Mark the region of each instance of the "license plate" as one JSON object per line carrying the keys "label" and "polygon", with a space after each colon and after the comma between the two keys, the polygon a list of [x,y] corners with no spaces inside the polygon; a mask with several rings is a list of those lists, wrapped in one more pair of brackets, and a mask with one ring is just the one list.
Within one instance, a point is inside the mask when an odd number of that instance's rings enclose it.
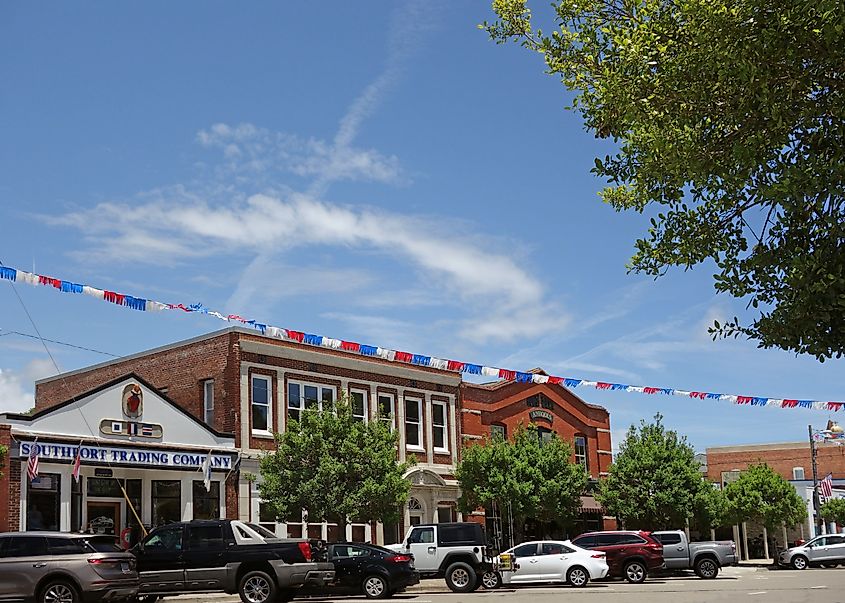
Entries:
{"label": "license plate", "polygon": [[130,573],[130,566],[128,562],[124,563],[121,563],[121,569],[123,573]]}

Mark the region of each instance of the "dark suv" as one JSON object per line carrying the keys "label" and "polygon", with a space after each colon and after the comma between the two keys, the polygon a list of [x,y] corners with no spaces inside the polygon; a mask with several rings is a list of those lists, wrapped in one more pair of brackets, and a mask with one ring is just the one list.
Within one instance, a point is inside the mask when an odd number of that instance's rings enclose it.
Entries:
{"label": "dark suv", "polygon": [[583,534],[572,540],[574,544],[582,548],[599,550],[606,553],[606,560],[609,566],[609,575],[623,577],[630,583],[642,583],[649,573],[660,569],[664,566],[663,549],[662,544],[652,537],[649,532],[637,531],[605,531],[587,533]]}

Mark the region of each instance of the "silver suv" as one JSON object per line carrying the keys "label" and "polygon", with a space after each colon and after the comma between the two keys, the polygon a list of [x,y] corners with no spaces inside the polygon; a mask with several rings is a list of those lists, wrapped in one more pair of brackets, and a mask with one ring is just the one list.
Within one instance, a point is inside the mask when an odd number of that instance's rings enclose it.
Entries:
{"label": "silver suv", "polygon": [[53,532],[0,533],[0,600],[13,599],[24,599],[41,603],[95,603],[125,600],[135,597],[138,591],[139,583],[134,556],[117,548],[112,537]]}
{"label": "silver suv", "polygon": [[819,566],[832,567],[845,562],[845,534],[832,534],[815,537],[803,545],[790,548],[780,553],[778,559],[779,565],[790,566],[795,569],[802,570],[810,566]]}

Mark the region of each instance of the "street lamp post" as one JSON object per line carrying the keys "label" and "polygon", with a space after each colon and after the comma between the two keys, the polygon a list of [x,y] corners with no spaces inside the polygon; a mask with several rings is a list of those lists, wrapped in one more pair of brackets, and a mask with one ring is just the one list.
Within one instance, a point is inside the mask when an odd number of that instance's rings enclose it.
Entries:
{"label": "street lamp post", "polygon": [[818,489],[817,456],[817,452],[813,435],[812,425],[808,425],[812,465],[813,485],[813,503],[816,515],[815,523],[816,527],[816,535],[822,534],[822,518],[820,514],[820,499]]}

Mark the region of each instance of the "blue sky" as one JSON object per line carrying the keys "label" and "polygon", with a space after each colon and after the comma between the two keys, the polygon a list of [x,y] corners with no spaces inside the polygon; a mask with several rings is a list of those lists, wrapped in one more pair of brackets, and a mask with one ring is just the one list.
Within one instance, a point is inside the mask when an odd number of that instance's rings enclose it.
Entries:
{"label": "blue sky", "polygon": [[[647,226],[647,216],[616,213],[597,199],[602,183],[588,173],[594,158],[613,149],[584,131],[557,79],[544,75],[540,57],[514,46],[496,46],[475,25],[491,16],[486,3],[409,2],[405,3],[252,3],[248,9],[223,2],[40,4],[7,2],[0,5],[0,261],[10,266],[165,302],[195,303],[305,332],[520,370],[538,366],[567,377],[783,398],[845,400],[845,364],[761,349],[746,341],[712,341],[705,330],[713,320],[744,314],[744,303],[714,296],[711,265],[672,273],[658,281],[625,273],[634,240]],[[118,356],[221,328],[213,318],[175,313],[139,313],[84,297],[18,285],[18,291],[44,337]],[[715,402],[583,389],[575,393],[610,410],[616,440],[629,424],[662,412],[668,425],[686,434],[698,450],[711,445],[804,439],[809,422],[822,427],[829,414],[819,411],[760,409]],[[56,373],[40,342],[10,332],[35,332],[10,285],[0,282],[0,410],[21,410],[32,405],[33,380]],[[49,344],[60,369],[70,370],[110,358],[104,354]]]}

